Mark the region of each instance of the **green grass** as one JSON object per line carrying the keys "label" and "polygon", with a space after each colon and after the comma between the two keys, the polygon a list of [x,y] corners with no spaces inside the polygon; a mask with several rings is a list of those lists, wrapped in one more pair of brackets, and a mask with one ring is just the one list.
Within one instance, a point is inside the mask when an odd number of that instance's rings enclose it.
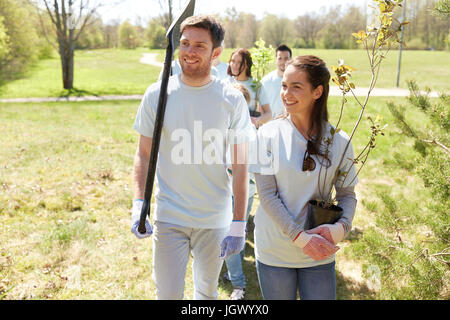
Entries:
{"label": "green grass", "polygon": [[[448,92],[450,88],[449,80],[450,76],[450,52],[446,51],[411,51],[403,50],[400,78],[400,88],[407,89],[406,81],[415,79],[425,86],[429,86],[434,90]],[[302,55],[315,55],[323,59],[327,64],[331,71],[331,66],[338,65],[338,59],[344,59],[345,64],[352,66],[357,70],[353,72],[352,79],[357,87],[368,87],[370,80],[370,73],[367,54],[365,50],[311,49],[293,49],[293,56]],[[388,53],[386,60],[382,64],[379,78],[377,84],[377,88],[391,88],[396,87],[398,62],[399,53],[397,49]],[[234,50],[226,48],[221,56],[222,61],[227,62]],[[275,64],[272,64],[271,70],[275,69]]]}
{"label": "green grass", "polygon": [[[151,276],[152,245],[150,239],[138,241],[129,231],[132,191],[131,170],[138,137],[131,127],[140,101],[20,104],[0,104],[0,125],[3,129],[1,138],[0,163],[0,298],[9,299],[155,299],[155,289]],[[414,158],[413,141],[402,136],[394,126],[384,98],[372,98],[368,114],[380,114],[389,125],[385,136],[380,138],[367,166],[360,176],[357,192],[359,200],[353,230],[349,239],[343,242],[337,256],[337,299],[373,299],[379,297],[365,277],[368,266],[377,264],[366,257],[362,241],[370,241],[374,246],[390,235],[389,226],[384,224],[385,229],[374,231],[380,211],[410,213],[410,222],[422,215],[431,218],[433,213],[428,209],[429,195],[420,179],[413,174]],[[253,236],[250,232],[243,266],[247,279],[247,299],[261,299],[254,262]],[[421,233],[404,221],[403,241],[414,243]],[[362,146],[369,133],[364,121],[354,142],[356,153]],[[356,105],[350,104],[344,118],[343,129],[349,132],[350,122],[356,115]],[[219,299],[227,299],[232,290],[231,285],[219,279]],[[193,293],[190,262],[186,277],[185,298],[191,300]],[[337,118],[339,98],[330,98],[331,123]],[[417,112],[413,110],[408,115],[419,125],[421,120]],[[405,207],[392,206],[392,200],[404,199]],[[257,196],[252,211],[253,216],[259,203]],[[396,98],[397,103],[404,100]]]}
{"label": "green grass", "polygon": [[148,85],[157,80],[161,68],[139,63],[143,53],[157,51],[140,48],[135,50],[114,49],[96,50],[76,51],[75,56],[74,85],[75,90],[71,92],[63,89],[62,82],[61,64],[58,55],[51,59],[39,61],[23,78],[7,83],[0,87],[0,97],[5,98],[30,97],[55,97],[71,95],[92,95],[143,94]]}
{"label": "green grass", "polygon": [[[58,55],[51,59],[39,61],[23,78],[3,84],[0,88],[0,98],[43,97],[55,97],[71,95],[116,95],[143,94],[148,86],[156,80],[161,68],[139,63],[143,53],[152,52],[157,53],[159,61],[164,61],[164,50],[149,50],[141,47],[135,50],[117,49],[111,49],[76,51],[75,60],[74,90],[70,92],[62,88],[62,79],[60,61]],[[433,90],[449,92],[450,87],[448,80],[450,76],[450,53],[443,51],[403,51],[400,84],[400,88],[407,88],[406,81],[415,79],[424,86],[430,86]],[[370,81],[368,68],[366,51],[361,50],[294,49],[293,55],[314,54],[324,59],[330,68],[338,63],[338,59],[344,59],[345,63],[357,69],[352,78],[357,87],[367,87]],[[377,87],[382,88],[396,87],[398,51],[391,51],[383,63]],[[233,49],[226,48],[221,56],[221,60],[228,62]],[[276,69],[274,63],[270,70]]]}

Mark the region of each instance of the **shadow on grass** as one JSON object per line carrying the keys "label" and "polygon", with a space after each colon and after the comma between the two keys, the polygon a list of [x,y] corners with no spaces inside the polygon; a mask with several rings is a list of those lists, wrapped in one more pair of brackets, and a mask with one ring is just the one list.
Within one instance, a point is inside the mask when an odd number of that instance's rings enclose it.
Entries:
{"label": "shadow on grass", "polygon": [[71,89],[66,89],[61,92],[59,96],[60,97],[66,97],[64,98],[73,97],[92,96],[94,96],[99,97],[99,94],[91,91],[81,89],[73,88]]}
{"label": "shadow on grass", "polygon": [[[250,216],[248,222],[248,236],[246,244],[244,260],[242,264],[247,284],[246,289],[245,300],[262,300],[262,297],[259,285],[255,263],[253,230],[254,230],[253,216]],[[336,270],[336,294],[338,300],[363,300],[374,299],[374,293],[365,285],[355,281]],[[224,264],[219,279],[219,286],[229,297],[233,291],[233,287],[230,281],[226,281],[223,277],[227,270],[225,262]],[[355,229],[349,236],[352,240],[357,240],[362,234],[361,230]]]}
{"label": "shadow on grass", "polygon": [[371,300],[375,299],[375,295],[373,291],[371,291],[366,285],[355,281],[347,277],[337,270],[336,271],[336,295],[338,300]]}

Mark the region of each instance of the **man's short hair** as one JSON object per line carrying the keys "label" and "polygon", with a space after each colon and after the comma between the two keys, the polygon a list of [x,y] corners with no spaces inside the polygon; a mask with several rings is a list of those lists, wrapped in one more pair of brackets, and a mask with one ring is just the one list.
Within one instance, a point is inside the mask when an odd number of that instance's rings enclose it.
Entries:
{"label": "man's short hair", "polygon": [[288,51],[290,53],[290,57],[292,57],[292,52],[290,48],[286,45],[284,44],[280,44],[276,49],[276,54],[279,51]]}
{"label": "man's short hair", "polygon": [[212,16],[206,15],[201,15],[197,16],[193,16],[189,17],[183,21],[180,27],[180,34],[182,34],[185,29],[189,27],[192,27],[204,29],[210,32],[213,44],[213,48],[220,47],[224,39],[225,34],[225,30],[221,24],[217,19]]}

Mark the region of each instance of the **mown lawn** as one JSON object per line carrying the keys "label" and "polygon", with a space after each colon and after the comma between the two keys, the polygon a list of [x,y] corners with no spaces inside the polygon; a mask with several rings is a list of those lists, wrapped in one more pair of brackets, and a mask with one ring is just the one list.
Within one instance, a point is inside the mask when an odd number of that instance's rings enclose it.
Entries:
{"label": "mown lawn", "polygon": [[[76,51],[75,60],[74,90],[70,91],[62,89],[62,79],[60,63],[58,55],[51,59],[39,61],[23,78],[3,84],[0,88],[0,98],[43,97],[57,97],[71,95],[116,95],[143,94],[148,86],[156,80],[161,68],[140,63],[139,61],[144,53],[157,53],[158,60],[162,62],[164,58],[164,50],[151,50],[143,48],[133,50],[117,49],[109,49]],[[449,82],[450,74],[450,53],[443,51],[403,51],[400,83],[400,87],[406,89],[406,81],[415,79],[421,83],[423,87],[427,86],[436,91],[443,92],[448,92],[450,88]],[[367,54],[362,50],[294,49],[293,55],[313,54],[323,58],[331,69],[331,65],[337,65],[339,59],[344,59],[345,63],[357,69],[353,74],[353,81],[357,87],[368,87],[370,79]],[[398,55],[398,51],[391,51],[383,63],[380,75],[377,84],[377,88],[391,88],[396,86]],[[227,63],[234,49],[226,48],[221,56],[221,60]],[[274,63],[270,70],[276,69]]]}
{"label": "mown lawn", "polygon": [[[155,289],[151,277],[152,247],[149,239],[139,241],[128,231],[132,196],[131,172],[138,136],[131,127],[140,101],[111,102],[19,104],[0,104],[0,124],[2,128],[0,158],[0,299],[155,299]],[[363,273],[364,260],[354,254],[354,248],[364,235],[366,230],[376,223],[376,213],[383,209],[379,194],[383,191],[394,197],[406,197],[412,201],[410,206],[427,213],[428,194],[421,181],[412,174],[411,168],[394,166],[399,154],[413,158],[412,141],[398,134],[398,130],[389,124],[385,136],[381,137],[360,179],[357,189],[359,201],[352,235],[342,244],[337,256],[338,299],[376,299],[377,289],[370,286]],[[247,299],[261,299],[254,264],[253,237],[250,233],[244,263],[244,269],[248,280]],[[376,117],[379,113],[388,124],[392,119],[386,108],[386,98],[373,98],[367,115]],[[360,132],[354,142],[356,152],[361,149],[369,133],[365,119]],[[349,102],[349,111],[345,114],[343,130],[350,131],[350,121],[356,117],[357,106]],[[191,268],[189,264],[186,280],[185,299],[191,299],[193,295]],[[232,290],[231,285],[219,280],[219,299],[227,299]],[[330,98],[330,117],[336,120],[340,98]],[[256,211],[259,202],[256,198],[252,213]],[[411,241],[417,241],[411,229]],[[420,124],[421,119],[417,116],[415,121]],[[410,111],[413,119],[416,111]]]}
{"label": "mown lawn", "polygon": [[63,90],[62,81],[61,64],[58,55],[51,59],[39,61],[23,78],[7,83],[0,87],[0,97],[5,98],[30,97],[57,97],[71,95],[122,95],[143,94],[148,85],[157,80],[161,68],[138,62],[143,54],[156,51],[139,48],[135,50],[112,49],[76,51],[75,56],[74,85],[74,91]]}
{"label": "mown lawn", "polygon": [[[428,86],[433,90],[446,92],[450,91],[450,84],[448,80],[450,77],[450,52],[446,51],[412,51],[403,50],[400,78],[400,88],[407,89],[406,81],[414,79],[421,83],[423,87]],[[331,66],[338,65],[339,59],[344,59],[345,64],[349,65],[356,69],[352,74],[352,78],[356,86],[363,87],[367,87],[370,82],[370,77],[367,54],[365,50],[313,49],[293,49],[293,56],[302,55],[316,55],[323,59],[327,64],[331,71]],[[399,53],[397,49],[389,52],[381,67],[380,75],[377,84],[377,88],[391,88],[396,87],[398,62]],[[227,63],[233,51],[233,49],[226,48],[220,59]],[[274,63],[271,69],[275,69]]]}

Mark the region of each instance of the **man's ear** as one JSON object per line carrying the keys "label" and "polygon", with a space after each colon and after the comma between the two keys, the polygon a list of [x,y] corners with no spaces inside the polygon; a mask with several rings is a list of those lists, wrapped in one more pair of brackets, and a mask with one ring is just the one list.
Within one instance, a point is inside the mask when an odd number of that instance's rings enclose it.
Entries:
{"label": "man's ear", "polygon": [[220,56],[223,51],[223,47],[221,46],[218,47],[214,49],[213,48],[212,57],[213,60],[219,57],[220,57]]}

